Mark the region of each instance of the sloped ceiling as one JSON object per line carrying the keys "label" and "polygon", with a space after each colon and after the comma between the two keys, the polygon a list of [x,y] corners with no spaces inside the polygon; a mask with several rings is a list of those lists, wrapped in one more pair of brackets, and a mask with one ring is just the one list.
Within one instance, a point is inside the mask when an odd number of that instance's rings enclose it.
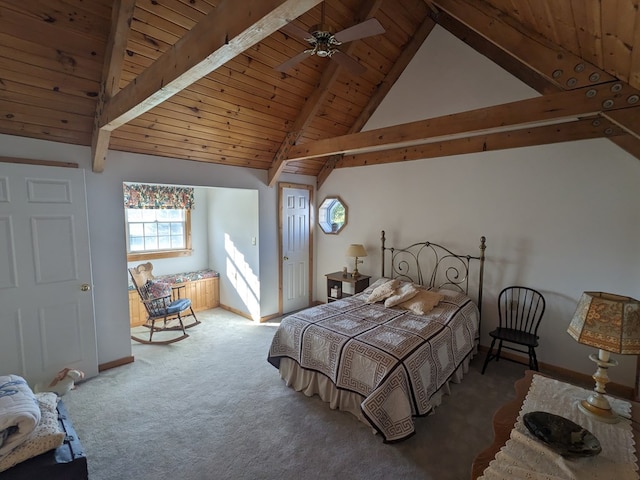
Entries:
{"label": "sloped ceiling", "polygon": [[[283,171],[317,176],[320,185],[335,168],[339,168],[600,137],[606,137],[640,159],[640,13],[635,0],[590,0],[325,0],[211,0],[0,0],[0,133],[92,146],[94,172],[108,167],[108,149],[171,157],[179,161],[200,161],[268,170],[271,185]],[[541,97],[362,133],[364,125],[437,23],[538,91]],[[342,45],[340,49],[366,67],[365,73],[356,76],[331,59],[311,56],[283,73],[274,68],[310,46],[287,31],[288,23],[305,30],[320,22],[323,6],[326,22],[335,32],[375,17],[386,32]]]}

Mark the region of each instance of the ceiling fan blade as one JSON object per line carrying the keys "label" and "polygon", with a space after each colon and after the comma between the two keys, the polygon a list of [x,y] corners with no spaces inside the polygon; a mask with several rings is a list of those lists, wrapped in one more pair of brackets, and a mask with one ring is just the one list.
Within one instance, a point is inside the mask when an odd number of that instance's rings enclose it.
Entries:
{"label": "ceiling fan blade", "polygon": [[284,33],[292,37],[298,38],[302,40],[306,41],[313,36],[309,32],[299,27],[292,23],[290,23],[279,29]]}
{"label": "ceiling fan blade", "polygon": [[385,30],[376,18],[372,18],[363,22],[347,28],[338,32],[334,36],[335,40],[344,43],[384,33]]}
{"label": "ceiling fan blade", "polygon": [[350,72],[355,75],[360,75],[364,73],[367,69],[356,60],[348,55],[340,51],[336,51],[330,58],[335,61]]}
{"label": "ceiling fan blade", "polygon": [[283,72],[288,70],[302,61],[312,54],[308,51],[304,51],[286,61],[280,65],[274,68],[278,71]]}

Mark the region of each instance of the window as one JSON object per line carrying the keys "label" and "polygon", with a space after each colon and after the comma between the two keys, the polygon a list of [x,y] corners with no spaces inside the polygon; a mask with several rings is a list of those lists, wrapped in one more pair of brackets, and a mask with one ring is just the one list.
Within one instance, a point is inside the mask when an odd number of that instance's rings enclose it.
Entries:
{"label": "window", "polygon": [[185,211],[178,209],[148,210],[137,209],[127,209],[127,220],[129,244],[129,251],[133,252],[163,250],[184,249],[186,244],[185,229]]}
{"label": "window", "polygon": [[125,209],[126,216],[127,244],[128,260],[139,260],[153,258],[163,258],[190,254],[190,210],[176,209]]}
{"label": "window", "polygon": [[186,256],[191,254],[191,208],[193,208],[193,192],[191,188],[156,185],[132,184],[124,184],[125,213],[128,261],[134,261],[163,258]]}
{"label": "window", "polygon": [[318,210],[318,221],[320,226],[324,233],[333,234],[337,234],[343,229],[347,222],[347,208],[343,201],[338,197],[328,197],[323,201]]}

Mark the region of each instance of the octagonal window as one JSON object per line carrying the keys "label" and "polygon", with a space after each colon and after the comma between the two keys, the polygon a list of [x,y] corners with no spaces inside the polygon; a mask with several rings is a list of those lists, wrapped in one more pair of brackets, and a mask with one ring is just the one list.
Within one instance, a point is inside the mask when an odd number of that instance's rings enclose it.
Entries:
{"label": "octagonal window", "polygon": [[347,205],[337,196],[335,197],[328,197],[323,200],[319,207],[318,214],[318,222],[323,232],[327,234],[337,234],[346,226],[347,220]]}

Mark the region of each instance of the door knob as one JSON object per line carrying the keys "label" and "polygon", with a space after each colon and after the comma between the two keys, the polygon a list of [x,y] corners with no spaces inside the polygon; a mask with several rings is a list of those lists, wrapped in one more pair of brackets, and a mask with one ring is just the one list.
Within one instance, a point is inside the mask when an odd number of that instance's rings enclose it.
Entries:
{"label": "door knob", "polygon": [[86,292],[91,290],[91,286],[88,284],[82,284],[81,289],[81,291]]}
{"label": "door knob", "polygon": [[288,259],[289,261],[289,257],[288,256],[284,256],[283,260],[287,261]]}

